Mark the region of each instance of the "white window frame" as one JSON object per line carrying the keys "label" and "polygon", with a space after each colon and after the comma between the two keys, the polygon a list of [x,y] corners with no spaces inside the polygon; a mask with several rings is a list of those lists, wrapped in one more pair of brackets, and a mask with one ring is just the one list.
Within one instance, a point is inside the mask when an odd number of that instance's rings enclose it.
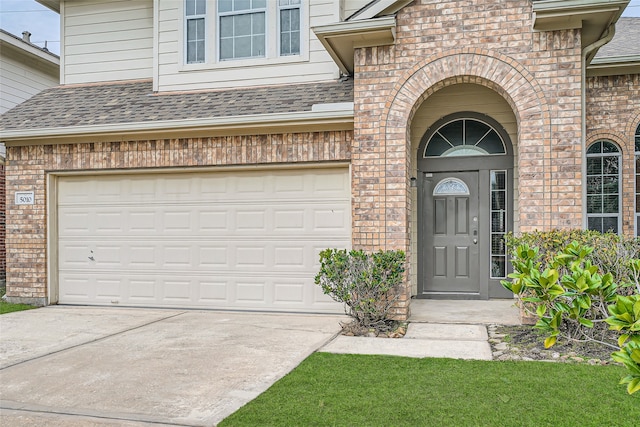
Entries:
{"label": "white window frame", "polygon": [[[505,169],[492,169],[490,172],[490,179],[498,173],[504,173],[505,185],[504,189],[500,189],[494,190],[491,186],[491,180],[489,186],[489,222],[488,226],[489,232],[489,267],[490,279],[506,279],[508,272],[508,250],[505,242],[505,250],[504,254],[494,253],[492,244],[494,235],[502,234],[503,236],[509,232],[509,205],[510,199],[508,179],[509,175],[508,171]],[[504,192],[505,197],[504,216],[504,231],[493,231],[492,216],[493,212],[499,212],[502,210],[493,210],[493,195],[498,192]],[[493,275],[492,261],[494,257],[504,257],[505,266],[504,275],[500,276]]]}
{"label": "white window frame", "polygon": [[[208,53],[208,45],[209,47],[208,38],[208,26],[207,11],[210,9],[209,4],[210,3],[205,0],[205,14],[201,14],[189,15],[186,14],[186,0],[184,0],[183,4],[184,10],[182,14],[183,18],[183,47],[184,51],[183,60],[184,64],[192,65],[197,64],[201,64],[206,63],[209,56]],[[205,32],[204,47],[204,62],[199,62],[189,63],[188,60],[188,46],[187,48],[188,38],[187,34],[188,28],[188,20],[196,20],[198,19],[203,19],[204,21]]]}
{"label": "white window frame", "polygon": [[[617,159],[618,167],[618,185],[617,189],[618,201],[617,212],[615,215],[612,213],[588,213],[588,199],[589,195],[588,190],[588,180],[590,176],[587,169],[585,185],[587,186],[587,193],[585,202],[587,209],[587,229],[590,229],[588,225],[589,218],[598,218],[617,217],[617,230],[616,234],[623,235],[622,207],[623,198],[622,177],[622,150],[618,144],[608,139],[599,139],[587,145],[587,152],[595,143],[609,143],[615,146],[618,152],[614,153],[602,153],[586,154],[587,162],[589,158],[595,158],[614,157]],[[606,194],[601,192],[599,195],[603,196]]]}
{"label": "white window frame", "polygon": [[[296,4],[291,4],[283,6],[280,4],[280,0],[276,0],[277,4],[276,12],[277,30],[276,34],[277,42],[277,53],[279,57],[287,57],[300,55],[302,48],[303,20],[303,9],[302,5],[303,1],[301,0]],[[281,38],[282,32],[281,25],[280,12],[283,10],[291,10],[293,9],[298,9],[299,14],[300,26],[299,32],[300,42],[299,46],[300,48],[298,54],[282,54]]]}
{"label": "white window frame", "polygon": [[[269,0],[265,0],[265,8],[254,8],[237,11],[222,12],[218,11],[218,2],[216,2],[215,26],[216,30],[216,60],[220,62],[240,61],[261,58],[265,58],[269,57],[270,38],[270,27],[269,22],[271,17],[270,14]],[[221,32],[220,34],[221,21],[223,17],[234,17],[242,15],[248,15],[264,13],[265,17],[264,25],[265,31],[264,52],[262,56],[253,56],[223,59],[221,57]],[[252,37],[253,33],[249,36]]]}
{"label": "white window frame", "polygon": [[299,55],[279,55],[279,45],[278,2],[273,0],[267,0],[267,53],[265,57],[219,61],[219,34],[217,22],[217,1],[207,0],[205,23],[206,41],[205,63],[187,63],[186,34],[186,0],[181,0],[179,10],[181,17],[179,22],[182,27],[179,32],[181,39],[178,44],[180,62],[178,66],[178,72],[184,72],[267,66],[279,64],[288,64],[308,62],[310,58],[309,52],[310,34],[310,0],[301,0],[300,11],[301,32],[300,51]]}

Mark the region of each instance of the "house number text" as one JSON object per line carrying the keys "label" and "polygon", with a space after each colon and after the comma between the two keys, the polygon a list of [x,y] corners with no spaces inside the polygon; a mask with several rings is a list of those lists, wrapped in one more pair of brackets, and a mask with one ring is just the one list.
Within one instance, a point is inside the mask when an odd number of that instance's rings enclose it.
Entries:
{"label": "house number text", "polygon": [[34,193],[35,192],[32,191],[28,192],[16,192],[15,195],[15,204],[18,205],[33,205],[34,203]]}

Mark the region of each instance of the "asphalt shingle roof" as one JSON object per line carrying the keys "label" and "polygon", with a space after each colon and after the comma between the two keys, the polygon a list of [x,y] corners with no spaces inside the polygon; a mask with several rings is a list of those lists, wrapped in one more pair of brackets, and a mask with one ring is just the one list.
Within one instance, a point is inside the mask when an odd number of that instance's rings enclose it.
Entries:
{"label": "asphalt shingle roof", "polygon": [[347,80],[317,83],[182,93],[153,94],[151,81],[75,86],[59,86],[45,90],[3,114],[0,120],[0,130],[17,130],[109,124],[118,124],[169,120],[200,119],[261,114],[311,111],[313,104],[353,102],[353,80]]}
{"label": "asphalt shingle roof", "polygon": [[599,49],[596,58],[601,59],[624,56],[629,56],[640,55],[640,17],[624,17],[619,19],[616,25],[616,33],[614,37],[610,42]]}

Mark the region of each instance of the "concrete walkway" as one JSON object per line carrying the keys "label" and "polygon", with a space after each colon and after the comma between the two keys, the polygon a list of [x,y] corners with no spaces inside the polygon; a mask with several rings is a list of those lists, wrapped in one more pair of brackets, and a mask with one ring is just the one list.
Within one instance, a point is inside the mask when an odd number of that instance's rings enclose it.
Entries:
{"label": "concrete walkway", "polygon": [[339,336],[321,349],[322,352],[351,354],[388,355],[421,358],[430,357],[435,357],[465,359],[492,360],[492,352],[489,344],[486,326],[481,325],[420,323],[409,323],[406,335],[402,338],[378,338]]}
{"label": "concrete walkway", "polygon": [[403,356],[419,358],[432,357],[465,359],[492,360],[492,351],[489,343],[486,324],[520,324],[519,313],[512,300],[469,301],[433,300],[413,300],[411,304],[411,315],[406,335],[400,339],[384,338],[350,337],[341,335],[323,347],[320,351],[332,353]]}
{"label": "concrete walkway", "polygon": [[52,306],[33,310],[4,314],[0,319],[0,426],[140,426],[161,425],[206,426],[214,425],[260,394],[337,334],[344,316],[221,312],[204,311]]}
{"label": "concrete walkway", "polygon": [[412,314],[406,335],[400,339],[339,336],[339,322],[348,320],[343,316],[284,315],[279,314],[55,306],[0,316],[0,425],[23,426],[126,426],[133,427],[169,425],[195,426],[214,425],[265,390],[317,349],[324,352],[492,360],[486,325],[518,323],[517,311],[511,301],[437,301],[417,300],[412,303]]}

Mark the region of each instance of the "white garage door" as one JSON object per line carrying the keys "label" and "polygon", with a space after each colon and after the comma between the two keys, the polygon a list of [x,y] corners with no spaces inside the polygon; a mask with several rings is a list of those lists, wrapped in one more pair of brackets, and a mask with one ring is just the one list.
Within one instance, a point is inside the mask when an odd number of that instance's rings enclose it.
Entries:
{"label": "white garage door", "polygon": [[63,176],[58,179],[58,256],[59,302],[66,304],[183,307],[319,312],[342,312],[342,307],[323,294],[313,280],[318,268],[318,253],[326,247],[350,248],[350,188],[347,168],[328,169],[200,173],[81,176]]}

